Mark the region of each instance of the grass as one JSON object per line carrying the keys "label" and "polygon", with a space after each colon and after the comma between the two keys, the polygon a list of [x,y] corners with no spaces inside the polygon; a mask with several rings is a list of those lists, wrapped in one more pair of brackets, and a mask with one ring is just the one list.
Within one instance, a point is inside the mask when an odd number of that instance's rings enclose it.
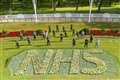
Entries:
{"label": "grass", "polygon": [[[25,9],[25,10],[22,8],[17,8],[19,9],[15,8],[17,9],[13,10],[10,12],[6,10],[2,10],[2,12],[0,12],[0,14],[9,14],[7,13],[14,14],[21,14],[19,13],[26,14],[24,13],[28,14],[27,13],[31,14],[29,13],[33,14],[34,12],[34,10],[32,9]],[[101,13],[120,13],[120,4],[116,4],[118,5],[114,5],[107,7],[101,7]],[[76,7],[72,6],[73,7],[68,6],[64,7],[66,6],[62,7],[56,7],[56,12],[62,13],[65,12],[76,12],[76,11]],[[53,8],[49,7],[40,7],[42,8],[37,8],[37,13],[54,13],[54,12]],[[77,12],[81,12],[79,13],[84,12],[82,13],[86,12],[85,13],[87,12],[88,14],[89,10],[89,6],[80,6],[82,7],[78,7],[78,11]],[[93,6],[92,11],[94,13],[98,13],[98,10],[96,6]]]}
{"label": "grass", "polygon": [[[109,29],[107,28],[111,29],[115,29],[120,30],[120,26],[119,28],[120,23],[83,23],[85,22],[80,23],[76,22],[78,23],[73,22],[75,23],[31,23],[27,22],[29,23],[6,23],[8,24],[4,23],[0,23],[0,33],[3,29],[7,31],[12,31],[27,30],[32,30],[43,29],[45,29],[43,30],[48,29],[48,25],[51,25],[49,26],[53,27],[54,30],[56,25],[57,24],[61,26],[62,29],[62,26],[66,27],[66,28],[70,26],[70,24],[73,24],[74,29],[77,30],[83,28],[96,28]],[[10,27],[11,25],[12,27],[13,28]]]}
{"label": "grass", "polygon": [[[59,39],[57,36],[56,38],[52,37],[52,33],[50,33],[50,38],[52,42],[50,46],[46,46],[46,41],[42,40],[40,37],[36,40],[33,40],[32,43],[33,44],[32,46],[28,46],[26,40],[22,41],[20,41],[21,46],[22,45],[20,49],[16,49],[14,40],[17,38],[13,37],[15,38],[8,38],[0,39],[0,60],[1,58],[0,68],[2,71],[0,72],[1,74],[2,79],[0,80],[33,80],[37,79],[38,80],[50,78],[54,78],[54,80],[59,79],[57,78],[64,79],[68,79],[73,80],[80,79],[84,80],[91,79],[95,77],[101,80],[108,78],[110,77],[106,76],[96,75],[91,76],[83,75],[80,76],[76,75],[46,75],[40,74],[42,75],[26,76],[11,76],[9,71],[7,67],[5,67],[6,60],[11,58],[12,57],[16,55],[22,51],[29,49],[36,49],[51,48],[55,49],[58,48],[62,48],[64,49],[69,48],[73,49],[73,48],[78,48],[83,49],[83,44],[84,39],[81,38],[77,39],[77,45],[74,47],[72,46],[71,42],[72,38],[71,35],[72,33],[70,32],[68,33],[69,37],[64,38],[64,41],[60,43],[59,40]],[[30,30],[43,29],[47,29],[49,24],[52,27],[50,28],[55,29],[55,25],[58,24],[61,26],[63,26],[63,24],[68,31],[70,29],[68,28],[71,23],[37,23],[38,24],[32,23],[0,23],[0,30],[1,32],[3,28],[4,29],[8,31],[16,31],[24,29],[25,30]],[[107,37],[102,37],[100,38],[101,44],[98,48],[99,49],[101,49],[108,53],[108,54],[114,56],[117,61],[119,65],[118,65],[120,68],[120,38],[118,37],[111,37],[113,38]],[[96,23],[92,24],[88,23],[72,23],[74,27],[75,30],[78,30],[85,27],[89,27],[90,28],[94,27],[105,28],[120,29],[119,25],[120,23]],[[90,44],[88,49],[94,49],[94,43],[93,43],[91,44]],[[109,80],[115,79],[113,78],[120,79],[120,76],[118,75]],[[120,73],[120,69],[119,67],[118,73]],[[57,33],[57,35],[58,37],[60,33]],[[62,29],[62,27],[59,28]],[[95,35],[94,39],[96,37]]]}

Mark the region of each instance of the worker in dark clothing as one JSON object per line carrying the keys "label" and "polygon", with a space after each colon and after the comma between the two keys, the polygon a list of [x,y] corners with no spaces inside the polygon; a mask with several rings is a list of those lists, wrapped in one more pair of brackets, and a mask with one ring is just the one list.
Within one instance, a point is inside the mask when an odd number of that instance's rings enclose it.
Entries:
{"label": "worker in dark clothing", "polygon": [[70,28],[71,32],[73,29],[73,25],[71,23]]}
{"label": "worker in dark clothing", "polygon": [[76,36],[79,37],[79,32],[76,32]]}
{"label": "worker in dark clothing", "polygon": [[85,40],[84,47],[87,48],[88,48],[88,39],[86,38]]}
{"label": "worker in dark clothing", "polygon": [[72,45],[75,46],[76,45],[76,41],[74,37],[72,40]]}
{"label": "worker in dark clothing", "polygon": [[49,24],[48,29],[49,27],[49,32],[51,32],[51,28]]}
{"label": "worker in dark clothing", "polygon": [[50,40],[51,39],[47,38],[47,46],[51,45],[50,44]]}
{"label": "worker in dark clothing", "polygon": [[56,27],[56,32],[59,32],[59,28],[57,24]]}
{"label": "worker in dark clothing", "polygon": [[56,35],[56,33],[54,29],[52,32],[53,33],[53,37],[57,36]]}
{"label": "worker in dark clothing", "polygon": [[27,37],[28,46],[29,44],[31,47],[32,43],[30,37]]}
{"label": "worker in dark clothing", "polygon": [[93,35],[91,33],[90,38],[90,43],[94,42],[93,41]]}
{"label": "worker in dark clothing", "polygon": [[72,33],[73,37],[75,34],[75,30],[73,28]]}
{"label": "worker in dark clothing", "polygon": [[65,37],[67,37],[67,33],[65,29],[64,33]]}
{"label": "worker in dark clothing", "polygon": [[63,40],[63,34],[60,34],[60,42],[64,41]]}
{"label": "worker in dark clothing", "polygon": [[65,32],[65,27],[63,25],[62,30],[63,28],[63,32]]}

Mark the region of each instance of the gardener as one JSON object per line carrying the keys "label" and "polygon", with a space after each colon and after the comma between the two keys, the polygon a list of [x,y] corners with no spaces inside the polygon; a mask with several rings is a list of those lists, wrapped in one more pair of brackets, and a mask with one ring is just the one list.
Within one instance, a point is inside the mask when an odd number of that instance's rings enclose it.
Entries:
{"label": "gardener", "polygon": [[63,25],[62,30],[63,28],[63,32],[65,32],[65,27]]}
{"label": "gardener", "polygon": [[95,47],[98,47],[100,44],[100,40],[97,38],[96,37],[95,43]]}
{"label": "gardener", "polygon": [[60,37],[60,42],[64,41],[63,40],[63,34],[61,32]]}
{"label": "gardener", "polygon": [[85,34],[84,30],[81,31],[81,36],[84,36]]}
{"label": "gardener", "polygon": [[38,36],[42,36],[40,35],[44,32],[41,30],[36,30],[37,37]]}
{"label": "gardener", "polygon": [[70,28],[71,32],[73,29],[73,25],[71,23]]}
{"label": "gardener", "polygon": [[65,29],[64,33],[65,37],[67,37],[67,33]]}
{"label": "gardener", "polygon": [[48,36],[48,32],[49,31],[45,30],[45,37],[47,40]]}
{"label": "gardener", "polygon": [[76,36],[79,37],[79,32],[76,32]]}
{"label": "gardener", "polygon": [[57,24],[56,27],[56,32],[59,32],[59,28]]}
{"label": "gardener", "polygon": [[76,35],[75,34],[75,29],[73,29],[72,32],[72,36]]}
{"label": "gardener", "polygon": [[48,31],[46,29],[43,33],[43,38],[46,39],[47,39],[48,35]]}
{"label": "gardener", "polygon": [[2,31],[3,37],[6,37],[7,35],[7,31],[6,31],[3,29]]}
{"label": "gardener", "polygon": [[48,28],[49,26],[49,32],[51,32],[51,28],[49,24]]}
{"label": "gardener", "polygon": [[75,46],[76,45],[76,41],[74,37],[72,40],[72,45]]}
{"label": "gardener", "polygon": [[31,47],[32,43],[30,37],[27,37],[28,46],[29,44]]}
{"label": "gardener", "polygon": [[51,45],[50,44],[50,40],[51,39],[47,38],[47,46]]}
{"label": "gardener", "polygon": [[94,42],[93,41],[93,35],[91,33],[90,38],[90,43]]}
{"label": "gardener", "polygon": [[37,35],[35,31],[33,31],[33,38],[36,39],[37,37]]}
{"label": "gardener", "polygon": [[56,33],[54,29],[52,32],[53,33],[53,37],[57,36],[56,35]]}
{"label": "gardener", "polygon": [[20,48],[19,40],[17,38],[16,41],[16,48]]}
{"label": "gardener", "polygon": [[22,33],[21,30],[19,34],[20,40],[23,40],[24,38],[24,36],[23,31]]}
{"label": "gardener", "polygon": [[88,48],[88,42],[89,42],[87,38],[85,40],[84,47],[87,48]]}
{"label": "gardener", "polygon": [[45,33],[44,31],[42,35],[44,40],[45,40]]}

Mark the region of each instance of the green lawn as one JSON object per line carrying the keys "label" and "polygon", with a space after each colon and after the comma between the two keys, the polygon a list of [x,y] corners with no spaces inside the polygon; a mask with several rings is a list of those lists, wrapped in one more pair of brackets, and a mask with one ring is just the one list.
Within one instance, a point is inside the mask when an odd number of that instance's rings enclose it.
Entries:
{"label": "green lawn", "polygon": [[[0,14],[9,14],[7,13],[14,14],[18,14],[23,13],[23,14],[27,13],[25,14],[30,13],[28,14],[33,13],[34,13],[34,10],[30,8],[30,9],[17,8],[14,10],[9,11],[7,10],[0,10],[3,12],[0,12]],[[120,13],[120,6],[118,3],[117,5],[113,5],[108,7],[101,7],[101,13]],[[76,12],[76,11],[76,7],[72,6],[73,7],[67,6],[66,7],[64,6],[62,7],[56,7],[56,12],[62,13],[65,12]],[[54,11],[52,7],[40,7],[42,8],[37,8],[37,13],[54,13]],[[79,13],[84,12],[82,13],[86,12],[85,13],[87,12],[88,14],[89,10],[89,6],[80,6],[79,8],[78,6],[78,11],[77,12],[81,12]],[[93,13],[97,13],[98,11],[97,7],[95,6],[93,6],[92,11]]]}
{"label": "green lawn", "polygon": [[[20,41],[21,46],[20,49],[16,49],[14,40],[17,38],[13,37],[15,38],[8,38],[0,39],[0,57],[1,61],[0,66],[1,71],[0,71],[2,79],[0,80],[35,80],[35,79],[39,80],[41,77],[41,79],[54,78],[51,80],[59,78],[75,80],[77,79],[81,79],[85,80],[94,78],[102,80],[105,79],[109,78],[108,76],[96,75],[91,76],[87,75],[80,75],[82,76],[76,75],[42,75],[44,74],[39,75],[29,76],[30,75],[15,76],[11,76],[10,72],[6,66],[6,60],[8,60],[12,57],[25,50],[30,49],[46,49],[50,48],[55,49],[61,49],[61,48],[65,49],[69,49],[78,48],[83,49],[83,43],[85,38],[78,38],[77,40],[77,44],[74,48],[71,43],[72,37],[72,33],[70,32],[68,32],[68,36],[70,36],[63,39],[65,40],[63,42],[59,42],[59,38],[57,37],[54,38],[50,32],[50,36],[51,44],[50,46],[46,46],[46,41],[40,38],[40,37],[36,40],[32,40],[32,46],[28,46],[26,40],[22,41]],[[0,23],[0,30],[1,32],[3,28],[4,29],[8,31],[16,31],[24,29],[25,30],[29,30],[44,29],[48,29],[48,25],[51,25],[51,28],[54,29],[55,29],[55,25],[58,24],[61,26],[63,26],[63,24],[68,31],[70,23],[37,23],[38,24],[32,23]],[[120,67],[120,42],[120,38],[118,37],[108,37],[98,36],[100,37],[101,45],[96,49],[100,49],[103,50],[114,57],[118,63],[118,66]],[[120,23],[96,23],[92,24],[88,23],[73,23],[74,29],[77,30],[81,29],[82,28],[87,27],[91,28],[94,27],[105,28],[120,29],[119,24],[120,26]],[[90,44],[89,45],[88,49],[95,49],[94,44],[94,42]],[[111,80],[115,79],[120,79],[120,76],[118,75],[117,75],[110,79]],[[57,35],[58,37],[61,32],[58,32]],[[120,68],[119,67],[118,74],[119,73],[120,75]],[[59,28],[62,29],[62,27]],[[96,37],[95,35],[94,38]]]}
{"label": "green lawn", "polygon": [[[27,22],[29,23],[0,23],[0,33],[4,28],[4,30],[9,31],[14,31],[27,30],[31,30],[44,29],[42,30],[48,29],[48,25],[50,25],[54,30],[56,25],[57,24],[62,27],[59,28],[62,28],[63,25],[66,29],[67,28],[71,25],[69,24],[73,24],[74,29],[77,30],[81,29],[82,28],[96,28],[107,29],[111,29],[120,30],[120,26],[119,28],[120,23],[87,23],[83,22],[77,23],[79,22],[75,23],[76,22],[71,23],[31,23]],[[12,29],[11,27],[12,25]]]}

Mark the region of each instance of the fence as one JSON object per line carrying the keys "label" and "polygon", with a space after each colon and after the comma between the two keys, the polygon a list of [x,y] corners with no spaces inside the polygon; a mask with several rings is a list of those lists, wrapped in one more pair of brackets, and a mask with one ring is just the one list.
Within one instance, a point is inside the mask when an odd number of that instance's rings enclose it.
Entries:
{"label": "fence", "polygon": [[[38,22],[88,22],[88,20],[89,14],[72,13],[57,13],[53,14],[38,14],[37,16]],[[15,15],[1,15],[0,18],[0,22],[34,22],[35,20],[35,15],[33,14],[19,14]],[[120,14],[112,14],[106,13],[102,14],[96,13],[98,14],[92,14],[91,17],[91,22],[120,22]]]}

